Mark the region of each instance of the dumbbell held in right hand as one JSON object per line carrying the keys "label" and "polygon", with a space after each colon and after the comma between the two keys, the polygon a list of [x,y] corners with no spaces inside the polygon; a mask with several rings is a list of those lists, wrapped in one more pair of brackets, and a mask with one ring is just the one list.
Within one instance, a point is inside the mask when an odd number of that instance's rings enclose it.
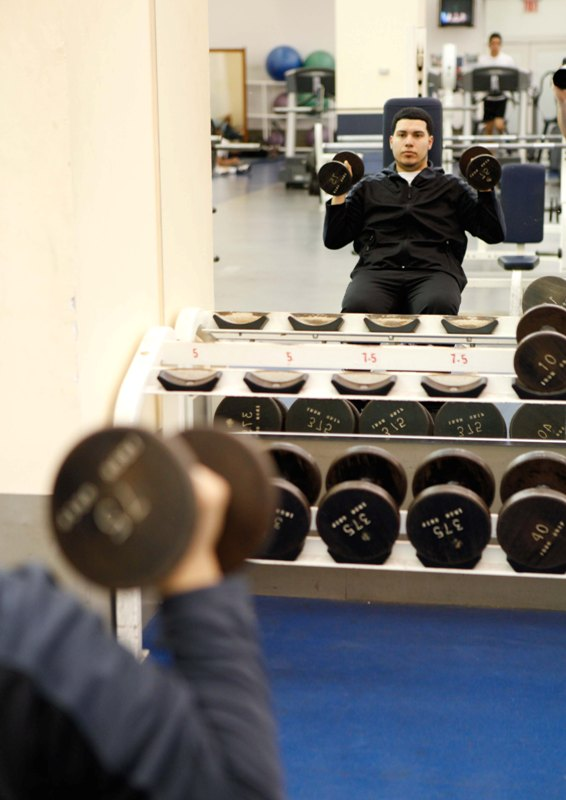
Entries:
{"label": "dumbbell held in right hand", "polygon": [[124,426],[100,430],[88,436],[76,445],[65,458],[56,475],[51,504],[52,525],[61,551],[74,568],[89,580],[109,588],[155,585],[169,574],[186,552],[198,523],[198,501],[190,477],[191,466],[200,462],[229,482],[231,494],[224,525],[216,546],[218,561],[223,573],[237,569],[260,548],[271,529],[277,498],[272,482],[275,472],[272,460],[250,440],[213,429],[190,429],[170,438],[163,438],[140,428]]}
{"label": "dumbbell held in right hand", "polygon": [[[318,173],[318,180],[320,188],[328,194],[334,196],[346,194],[354,184],[358,182],[363,177],[365,169],[363,161],[357,154],[349,151],[341,151],[334,156],[332,161],[322,165]],[[351,172],[346,165],[346,161],[350,165]]]}

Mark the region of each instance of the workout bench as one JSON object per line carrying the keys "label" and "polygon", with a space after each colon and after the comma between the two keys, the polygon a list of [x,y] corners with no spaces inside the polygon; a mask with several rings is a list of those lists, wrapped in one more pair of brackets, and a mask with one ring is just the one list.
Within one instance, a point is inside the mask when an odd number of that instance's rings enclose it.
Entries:
{"label": "workout bench", "polygon": [[509,303],[509,314],[520,314],[522,293],[522,272],[533,270],[539,263],[540,259],[536,253],[525,253],[525,243],[537,243],[543,240],[544,232],[545,166],[534,163],[504,165],[502,169],[501,188],[501,201],[506,223],[506,233],[505,242],[515,243],[517,247],[516,253],[501,255],[498,259],[498,264],[511,273],[511,285]]}

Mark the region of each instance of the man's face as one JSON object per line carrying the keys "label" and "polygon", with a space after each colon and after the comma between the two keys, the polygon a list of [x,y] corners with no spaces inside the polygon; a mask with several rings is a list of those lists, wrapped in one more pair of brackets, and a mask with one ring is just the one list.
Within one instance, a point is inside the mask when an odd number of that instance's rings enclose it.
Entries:
{"label": "man's face", "polygon": [[409,172],[418,171],[426,167],[428,160],[428,153],[433,143],[433,137],[428,134],[425,120],[407,119],[399,119],[396,124],[394,132],[389,141],[398,170]]}
{"label": "man's face", "polygon": [[490,54],[493,56],[497,56],[500,51],[502,43],[500,37],[493,37],[489,43]]}

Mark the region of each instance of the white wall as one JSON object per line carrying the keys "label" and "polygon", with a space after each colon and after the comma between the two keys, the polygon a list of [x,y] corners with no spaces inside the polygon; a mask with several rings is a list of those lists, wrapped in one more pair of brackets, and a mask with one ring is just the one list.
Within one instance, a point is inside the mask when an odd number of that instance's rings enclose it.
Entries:
{"label": "white wall", "polygon": [[0,132],[0,411],[3,429],[0,468],[0,561],[4,563],[42,552],[46,523],[43,500],[51,490],[54,472],[68,446],[87,430],[111,422],[118,387],[144,333],[151,326],[173,323],[179,310],[188,305],[212,306],[212,210],[208,70],[208,8],[205,0],[69,0],[2,0],[2,21],[0,25],[0,95],[3,99]]}
{"label": "white wall", "polygon": [[325,50],[334,54],[334,0],[260,0],[240,0],[235,4],[229,0],[209,0],[209,31],[211,48],[246,48],[248,79],[267,79],[268,75],[265,69],[265,60],[271,49],[280,45],[293,46],[304,59],[314,50]]}
{"label": "white wall", "polygon": [[[3,451],[11,455],[0,466],[0,492],[48,492],[51,464],[82,428],[110,422],[118,385],[144,331],[153,324],[171,323],[184,304],[212,300],[212,238],[208,84],[191,80],[197,40],[189,47],[197,6],[184,0],[160,0],[156,16],[152,2],[100,0],[96,3],[70,1],[53,4],[35,0],[4,0],[0,38],[0,91],[3,106],[0,145],[0,251],[2,274],[0,294],[0,333],[4,387],[2,393]],[[206,2],[201,5],[201,71],[208,69]]]}
{"label": "white wall", "polygon": [[[334,0],[309,0],[308,4],[300,0],[240,0],[235,11],[232,0],[209,0],[210,47],[246,47],[249,78],[267,78],[263,65],[270,49],[279,44],[293,45],[304,56],[314,49],[323,49],[335,52]],[[556,54],[561,53],[566,57],[566,6],[563,0],[539,0],[538,13],[526,13],[521,0],[476,0],[474,28],[440,28],[437,23],[439,0],[419,0],[425,8],[426,19],[427,51],[429,55],[441,54],[444,43],[455,43],[459,56],[473,56],[486,51],[487,34],[495,30],[503,34],[506,50],[518,60],[523,68],[533,71],[536,83],[547,68],[547,63],[556,63]],[[354,30],[362,28],[365,20],[353,12],[347,24]],[[373,29],[372,52],[380,47],[379,30]],[[352,59],[361,64],[364,58],[364,50],[352,52]],[[375,9],[385,4],[383,0],[374,0]],[[400,16],[405,20],[407,16],[404,9],[400,7]]]}
{"label": "white wall", "polygon": [[[335,0],[336,28],[336,62],[337,106],[342,109],[358,109],[382,107],[389,97],[418,96],[417,51],[426,59],[425,9],[423,0],[404,0],[402,15],[396,6],[369,0]],[[426,93],[425,70],[420,70],[423,81],[421,93]]]}

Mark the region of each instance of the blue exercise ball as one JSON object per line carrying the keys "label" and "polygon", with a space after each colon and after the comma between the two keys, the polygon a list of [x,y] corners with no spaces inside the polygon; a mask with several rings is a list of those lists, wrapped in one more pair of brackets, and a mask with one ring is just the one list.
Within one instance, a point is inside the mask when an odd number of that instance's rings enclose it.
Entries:
{"label": "blue exercise ball", "polygon": [[266,70],[272,79],[277,80],[285,80],[285,71],[301,67],[303,63],[300,54],[292,47],[283,45],[273,48],[269,53],[266,60]]}

